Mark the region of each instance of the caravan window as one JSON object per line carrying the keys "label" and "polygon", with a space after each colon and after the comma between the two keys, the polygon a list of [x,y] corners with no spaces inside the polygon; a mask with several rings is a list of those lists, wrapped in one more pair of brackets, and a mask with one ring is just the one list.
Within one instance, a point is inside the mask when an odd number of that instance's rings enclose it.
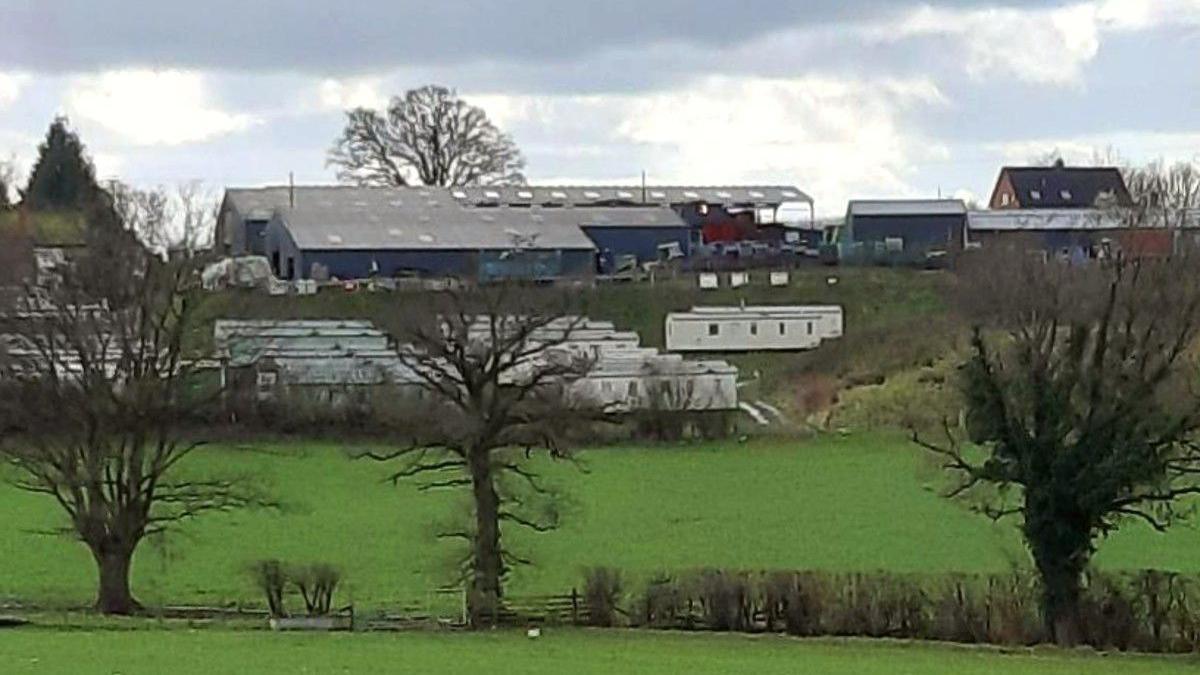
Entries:
{"label": "caravan window", "polygon": [[720,326],[716,323],[709,323],[708,326],[708,336],[718,336],[720,331]]}
{"label": "caravan window", "polygon": [[750,334],[756,336],[757,336],[758,332],[758,326],[757,322],[750,322]]}
{"label": "caravan window", "polygon": [[786,333],[786,325],[783,321],[778,324],[779,334],[781,335],[785,335]]}
{"label": "caravan window", "polygon": [[628,397],[632,398],[636,398],[638,395],[638,382],[635,380],[631,380],[628,384],[627,389],[627,393]]}
{"label": "caravan window", "polygon": [[808,335],[812,335],[814,331],[813,321],[808,321],[806,326],[807,328],[807,333]]}

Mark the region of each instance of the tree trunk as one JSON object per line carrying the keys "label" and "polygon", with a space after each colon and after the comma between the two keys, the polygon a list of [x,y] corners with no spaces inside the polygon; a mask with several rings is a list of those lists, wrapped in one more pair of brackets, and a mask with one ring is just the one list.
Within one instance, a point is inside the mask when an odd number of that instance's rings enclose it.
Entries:
{"label": "tree trunk", "polygon": [[1042,571],[1043,593],[1042,603],[1046,625],[1050,632],[1052,640],[1059,646],[1068,647],[1076,646],[1085,640],[1080,603],[1081,591],[1080,583],[1081,571],[1069,569],[1060,566],[1056,569]]}
{"label": "tree trunk", "polygon": [[500,544],[499,515],[499,498],[495,488],[488,452],[477,451],[469,458],[476,518],[473,546],[473,560],[472,581],[468,596],[468,609],[472,626],[477,628],[496,625],[500,602],[503,567]]}
{"label": "tree trunk", "polygon": [[1045,525],[1040,528],[1032,526],[1028,519],[1025,526],[1026,535],[1041,582],[1041,607],[1045,628],[1051,640],[1061,646],[1069,647],[1078,645],[1085,639],[1081,609],[1082,577],[1090,555],[1088,530],[1084,527],[1063,528],[1073,521],[1067,516],[1057,514],[1051,517],[1043,516],[1033,521]]}
{"label": "tree trunk", "polygon": [[92,551],[98,567],[99,575],[99,586],[95,609],[103,614],[128,615],[135,613],[141,609],[141,605],[135,600],[131,592],[129,581],[132,557],[132,550],[126,547],[102,546]]}

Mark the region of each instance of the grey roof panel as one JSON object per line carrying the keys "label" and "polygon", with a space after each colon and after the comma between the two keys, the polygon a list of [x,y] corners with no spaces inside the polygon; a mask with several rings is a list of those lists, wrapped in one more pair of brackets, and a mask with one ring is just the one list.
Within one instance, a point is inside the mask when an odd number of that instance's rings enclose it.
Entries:
{"label": "grey roof panel", "polygon": [[963,201],[956,199],[897,199],[895,200],[850,200],[848,207],[848,214],[852,216],[889,216],[912,215],[965,215],[967,210]]}

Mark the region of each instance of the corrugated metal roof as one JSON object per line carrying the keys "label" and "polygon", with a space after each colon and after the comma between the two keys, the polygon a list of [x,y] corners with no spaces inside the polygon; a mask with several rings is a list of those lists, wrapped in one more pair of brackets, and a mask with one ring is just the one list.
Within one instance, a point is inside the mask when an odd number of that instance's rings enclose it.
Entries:
{"label": "corrugated metal roof", "polygon": [[533,249],[594,249],[594,243],[581,231],[580,226],[627,227],[686,227],[684,221],[671,209],[661,206],[611,208],[607,207],[466,207],[445,188],[367,188],[334,186],[295,188],[294,208],[287,188],[231,189],[226,195],[242,215],[270,208],[282,219],[301,249],[510,249],[516,246]]}
{"label": "corrugated metal roof", "polygon": [[421,186],[387,187],[363,187],[339,185],[271,186],[257,188],[227,188],[225,197],[245,218],[254,213],[270,212],[290,205],[293,196],[298,209],[309,200],[374,200],[381,194],[392,199],[437,200],[444,203],[452,202],[467,206],[494,205],[575,205],[616,204],[664,206],[702,201],[715,204],[756,205],[770,206],[790,202],[812,203],[812,198],[797,187],[782,185],[700,186],[646,186],[644,196],[642,186],[573,186],[443,187]]}
{"label": "corrugated metal roof", "polygon": [[930,215],[961,215],[968,212],[963,201],[956,199],[912,199],[908,200],[850,200],[847,213],[851,216]]}
{"label": "corrugated metal roof", "polygon": [[985,231],[1058,230],[1105,230],[1125,227],[1126,223],[1119,215],[1108,211],[1091,209],[1002,209],[996,210],[973,211],[968,214],[968,226],[970,230]]}
{"label": "corrugated metal roof", "polygon": [[515,248],[534,249],[573,249],[594,250],[594,245],[581,229],[575,215],[564,210],[494,209],[470,209],[432,199],[416,202],[396,199],[370,202],[324,202],[276,212],[301,249],[353,249],[502,250]]}
{"label": "corrugated metal roof", "polygon": [[667,205],[700,202],[715,204],[773,205],[789,202],[812,203],[811,197],[796,187],[781,185],[703,186],[676,185],[672,186],[647,185],[644,189],[641,185],[631,186],[610,185],[473,187],[451,188],[451,195],[464,203],[477,204],[563,204],[585,205],[603,203],[646,204]]}

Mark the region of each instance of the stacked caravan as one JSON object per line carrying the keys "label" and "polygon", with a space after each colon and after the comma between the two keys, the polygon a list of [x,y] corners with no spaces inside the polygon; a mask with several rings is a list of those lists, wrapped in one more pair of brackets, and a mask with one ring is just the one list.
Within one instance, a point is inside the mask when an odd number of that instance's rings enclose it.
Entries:
{"label": "stacked caravan", "polygon": [[[311,321],[219,320],[214,327],[214,342],[221,367],[222,386],[240,396],[260,400],[272,399],[282,392],[302,392],[317,400],[337,404],[352,401],[375,387],[394,386],[420,396],[420,379],[404,360],[405,345],[397,345],[369,321]],[[703,411],[737,409],[737,369],[721,360],[689,360],[640,345],[638,333],[618,330],[612,323],[579,317],[563,317],[535,331],[529,342],[545,346],[532,359],[572,358],[587,363],[583,374],[566,383],[568,395],[620,411],[645,410]],[[483,320],[471,327],[471,339],[490,339],[490,321]]]}
{"label": "stacked caravan", "polygon": [[222,386],[238,394],[268,401],[282,391],[301,393],[337,405],[371,388],[385,385],[412,386],[416,381],[412,371],[406,368],[388,337],[368,321],[290,320],[218,320],[214,327],[214,344],[221,369]]}

